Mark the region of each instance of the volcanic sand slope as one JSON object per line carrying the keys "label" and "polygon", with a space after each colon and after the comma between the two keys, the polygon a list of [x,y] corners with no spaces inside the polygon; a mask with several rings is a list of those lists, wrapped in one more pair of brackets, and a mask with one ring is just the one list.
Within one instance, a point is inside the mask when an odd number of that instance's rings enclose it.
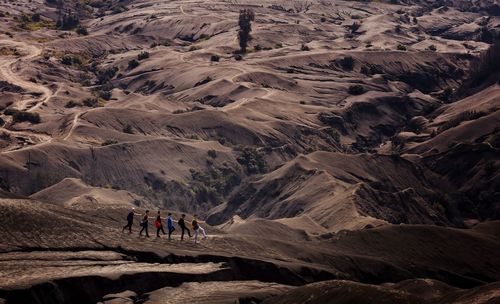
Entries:
{"label": "volcanic sand slope", "polygon": [[101,207],[129,207],[141,205],[151,205],[141,197],[127,191],[119,190],[96,188],[88,186],[80,180],[67,178],[57,184],[42,190],[30,196],[30,198],[43,202],[57,204],[68,208],[79,209],[97,209]]}
{"label": "volcanic sand slope", "polygon": [[[473,57],[486,49],[498,33],[498,6],[490,1],[447,1],[443,7],[423,0],[395,5],[387,1],[373,3],[350,1],[161,1],[153,0],[88,2],[65,1],[64,6],[78,14],[89,35],[57,29],[51,25],[58,17],[58,8],[39,1],[0,1],[0,30],[0,101],[2,133],[0,137],[0,196],[1,276],[9,279],[0,292],[9,302],[61,302],[154,301],[174,292],[180,300],[187,292],[200,301],[249,299],[288,302],[313,296],[322,303],[321,292],[338,302],[366,302],[367,297],[385,298],[387,302],[458,303],[495,301],[500,273],[498,222],[485,223],[468,230],[433,226],[461,227],[478,221],[499,219],[498,166],[498,84],[482,83],[472,96],[454,96],[468,75]],[[176,241],[153,240],[120,233],[127,212],[140,201],[142,207],[159,207],[173,212],[200,213],[217,228],[203,224],[212,237],[197,246]],[[236,57],[238,12],[249,7],[256,13],[248,55]],[[4,110],[17,108],[40,114],[41,123],[17,122]],[[326,279],[345,279],[295,289],[279,284],[300,285]],[[32,12],[41,12],[42,23],[30,20]]]}
{"label": "volcanic sand slope", "polygon": [[[427,277],[443,281],[458,287],[472,287],[499,280],[500,275],[500,262],[497,255],[500,245],[497,238],[498,222],[483,224],[472,230],[462,230],[429,226],[408,225],[387,227],[325,235],[320,239],[290,235],[280,240],[270,236],[268,228],[280,233],[275,224],[268,226],[264,219],[257,223],[259,227],[251,236],[244,231],[225,234],[205,225],[211,237],[198,246],[176,240],[169,242],[163,239],[140,238],[119,232],[123,222],[116,222],[119,214],[126,214],[127,210],[101,210],[92,215],[87,209],[84,213],[55,205],[16,200],[1,200],[2,219],[2,276],[8,277],[0,293],[3,298],[32,299],[33,294],[48,294],[48,286],[42,282],[52,281],[56,284],[51,288],[64,299],[75,299],[73,289],[78,282],[86,282],[92,286],[101,284],[99,288],[80,289],[85,299],[98,299],[106,294],[119,292],[129,289],[141,294],[166,286],[178,286],[179,282],[202,281],[251,280],[296,285],[318,280],[340,278],[375,284],[387,282],[397,282],[418,277]],[[241,294],[252,293],[252,285],[241,284]],[[197,272],[197,268],[215,270],[214,274],[208,274],[204,277]],[[226,262],[219,273],[216,265],[210,266],[209,262]],[[23,280],[12,280],[12,273],[24,273]],[[200,287],[199,296],[207,296],[208,290]],[[220,294],[221,298],[236,295]],[[67,272],[71,267],[75,267],[75,272]],[[191,266],[184,262],[198,263]]]}
{"label": "volcanic sand slope", "polygon": [[[1,200],[3,218],[2,227],[2,250],[7,256],[14,256],[20,251],[43,249],[61,251],[74,249],[79,250],[102,250],[123,252],[144,261],[232,261],[237,265],[246,259],[256,267],[255,272],[260,267],[257,260],[287,269],[295,274],[282,282],[302,282],[307,279],[307,275],[351,278],[362,282],[381,283],[385,281],[398,281],[416,276],[433,277],[461,287],[472,286],[497,280],[500,275],[498,255],[499,242],[494,233],[498,230],[498,222],[483,224],[476,230],[464,230],[416,225],[388,226],[380,228],[324,235],[319,239],[307,237],[297,242],[298,237],[276,239],[265,230],[255,230],[253,235],[240,234],[236,229],[233,234],[224,234],[208,226],[208,232],[214,236],[197,246],[176,241],[170,242],[160,239],[137,238],[120,232],[123,221],[117,221],[117,214],[126,214],[127,210],[108,209],[98,211],[91,215],[89,211],[82,212],[31,201]],[[264,219],[257,225],[275,230],[275,224],[268,226]],[[24,224],[27,218],[31,219],[29,225]],[[404,239],[406,246],[399,246]],[[242,267],[240,271],[251,271]],[[268,272],[269,279],[275,279]],[[43,252],[33,254],[43,256]]]}
{"label": "volcanic sand slope", "polygon": [[257,299],[262,300],[282,293],[290,289],[290,286],[250,281],[237,281],[224,283],[218,282],[196,283],[186,283],[176,288],[167,287],[153,292],[149,295],[149,299],[145,303],[149,304],[164,303],[166,298],[172,304],[189,302],[194,303],[225,303],[230,304],[239,299]]}
{"label": "volcanic sand slope", "polygon": [[[56,31],[36,31],[32,34],[43,41],[40,46],[28,46],[43,51],[44,58],[29,58],[14,80],[21,87],[28,82],[24,78],[36,71],[37,87],[50,87],[55,92],[51,100],[36,108],[43,121],[35,125],[20,123],[9,126],[17,137],[31,138],[22,149],[13,141],[6,141],[2,161],[2,181],[10,191],[30,195],[67,178],[79,178],[93,187],[109,186],[131,191],[161,205],[193,212],[206,212],[217,203],[190,197],[188,191],[199,191],[193,186],[191,169],[210,170],[205,154],[211,149],[222,156],[214,160],[218,167],[225,161],[245,184],[246,174],[234,160],[240,156],[234,146],[257,146],[270,167],[290,166],[298,154],[321,150],[347,152],[368,151],[373,152],[406,124],[411,117],[429,112],[440,105],[439,100],[430,96],[448,87],[457,87],[468,65],[467,49],[434,27],[441,25],[449,29],[456,23],[451,16],[459,15],[460,22],[474,23],[478,16],[476,12],[423,8],[383,4],[361,4],[343,1],[314,3],[307,7],[298,2],[279,4],[263,1],[261,6],[250,4],[257,14],[251,46],[259,46],[240,61],[234,60],[232,50],[237,47],[234,32],[240,5],[220,1],[167,3],[159,1],[138,1],[122,4],[127,9],[98,9],[100,18],[89,17],[84,23],[90,34],[82,37],[66,31],[64,40],[54,36]],[[364,221],[347,224],[353,213],[335,229],[363,227],[373,222],[368,216],[387,221],[401,220],[401,215],[394,215],[392,219],[377,215],[378,206],[370,206],[370,212],[363,210]],[[84,98],[100,95],[99,90],[111,90],[111,100],[98,100],[99,108],[92,108],[82,105]],[[476,53],[488,46],[472,36],[463,38]],[[149,54],[136,68],[128,68],[128,62],[146,50]],[[349,95],[348,87],[359,83],[366,92],[360,96]],[[81,64],[64,65],[60,62],[63,54],[77,58]],[[423,51],[420,44],[432,39],[439,51]],[[459,222],[460,218],[445,220],[427,219],[435,215],[426,214],[420,222]],[[103,73],[113,68],[118,70],[108,79],[102,80]],[[329,227],[331,222],[314,214],[313,219]],[[343,201],[352,195],[343,191],[334,201]],[[55,8],[41,7],[46,16],[51,16]],[[355,21],[362,26],[356,32],[349,28]],[[394,50],[399,43],[405,45],[409,51]],[[372,204],[381,199],[371,198],[379,194],[368,193]],[[293,207],[286,216],[296,214],[299,207]],[[212,54],[221,57],[218,62],[210,61]],[[476,22],[494,24],[495,18]],[[31,34],[19,33],[19,40]],[[383,187],[404,190],[392,185]],[[186,205],[180,198],[191,201]],[[67,6],[76,9],[70,1]],[[285,12],[291,9],[300,13]]]}
{"label": "volcanic sand slope", "polygon": [[450,181],[453,187],[464,193],[466,197],[478,202],[475,207],[462,203],[463,216],[474,218],[478,216],[485,219],[498,217],[500,209],[498,186],[500,182],[500,176],[497,169],[499,163],[498,152],[500,145],[498,133],[498,126],[500,121],[499,102],[499,85],[495,84],[482,91],[466,98],[444,106],[436,110],[432,121],[424,122],[421,128],[419,138],[411,136],[402,139],[403,150],[411,159],[415,155],[425,156],[417,158],[417,162],[422,163]]}
{"label": "volcanic sand slope", "polygon": [[[447,200],[437,202],[447,191],[448,185],[434,175],[427,173],[410,162],[396,156],[368,155],[369,154],[349,155],[338,153],[316,152],[309,155],[301,156],[239,190],[228,202],[224,208],[216,208],[208,218],[209,223],[219,224],[227,220],[235,213],[244,218],[248,217],[278,219],[306,215],[318,224],[331,231],[336,231],[347,228],[358,229],[368,225],[378,225],[384,222],[418,224],[430,223],[450,225],[454,218],[448,219],[446,212],[453,213],[454,205],[444,205],[450,210],[441,210],[442,206],[432,204],[448,204]],[[301,228],[300,222],[289,222],[294,227]]]}
{"label": "volcanic sand slope", "polygon": [[443,283],[430,280],[410,280],[395,284],[387,284],[380,286],[367,285],[348,281],[329,281],[312,284],[297,288],[282,295],[270,298],[261,303],[275,303],[279,304],[284,303],[290,304],[297,303],[326,304],[333,303],[361,303],[366,302],[370,303],[375,302],[383,304],[398,303],[490,303],[494,303],[500,299],[499,287],[498,282],[469,290],[462,290],[453,288]]}

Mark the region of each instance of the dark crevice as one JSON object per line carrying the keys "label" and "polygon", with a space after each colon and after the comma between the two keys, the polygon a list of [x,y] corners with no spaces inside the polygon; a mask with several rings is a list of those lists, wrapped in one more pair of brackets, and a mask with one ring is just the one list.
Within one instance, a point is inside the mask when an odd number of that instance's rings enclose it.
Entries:
{"label": "dark crevice", "polygon": [[[58,252],[99,251],[111,251],[124,254],[126,259],[144,263],[164,263],[168,264],[191,263],[223,263],[223,268],[214,272],[203,274],[196,274],[168,272],[145,272],[129,274],[124,274],[116,278],[110,278],[99,276],[88,276],[72,277],[57,279],[22,289],[0,290],[0,298],[5,299],[8,303],[26,303],[47,304],[70,303],[95,303],[101,300],[104,295],[130,290],[140,295],[165,287],[177,287],[186,282],[231,281],[237,280],[241,281],[254,280],[297,286],[317,281],[334,279],[338,278],[332,273],[304,266],[294,270],[269,262],[245,258],[213,255],[183,256],[171,254],[163,257],[153,252],[130,251],[119,247],[117,248],[70,248],[51,250]],[[20,252],[46,251],[36,248],[23,248]],[[139,302],[143,300],[145,296],[141,296]]]}

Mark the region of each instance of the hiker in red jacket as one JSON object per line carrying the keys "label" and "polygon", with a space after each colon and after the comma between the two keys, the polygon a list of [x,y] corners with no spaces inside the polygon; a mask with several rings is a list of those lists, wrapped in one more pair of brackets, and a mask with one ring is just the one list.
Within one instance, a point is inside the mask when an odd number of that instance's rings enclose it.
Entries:
{"label": "hiker in red jacket", "polygon": [[160,230],[164,235],[166,234],[164,230],[161,217],[160,210],[158,210],[157,215],[155,222],[155,226],[157,229],[157,237],[160,237]]}

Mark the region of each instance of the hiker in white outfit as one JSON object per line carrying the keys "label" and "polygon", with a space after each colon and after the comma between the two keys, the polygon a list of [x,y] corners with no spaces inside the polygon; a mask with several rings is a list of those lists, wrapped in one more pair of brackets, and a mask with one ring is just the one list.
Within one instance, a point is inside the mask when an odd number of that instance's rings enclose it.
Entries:
{"label": "hiker in white outfit", "polygon": [[204,229],[199,225],[199,221],[196,215],[195,214],[192,222],[192,226],[194,231],[194,241],[196,245],[198,242],[198,235],[200,231],[203,235],[205,240],[207,237],[207,235]]}

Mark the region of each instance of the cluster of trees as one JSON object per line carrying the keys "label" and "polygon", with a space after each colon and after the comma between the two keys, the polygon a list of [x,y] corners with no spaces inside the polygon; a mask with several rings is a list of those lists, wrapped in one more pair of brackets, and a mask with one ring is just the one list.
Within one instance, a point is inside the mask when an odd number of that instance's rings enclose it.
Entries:
{"label": "cluster of trees", "polygon": [[13,121],[16,122],[29,122],[35,124],[37,124],[41,122],[40,115],[37,113],[28,112],[10,108],[9,108],[4,111],[4,115],[9,115],[13,117]]}
{"label": "cluster of trees", "polygon": [[80,20],[78,16],[70,11],[68,11],[61,14],[56,24],[56,27],[63,30],[71,30],[77,28],[80,24]]}

